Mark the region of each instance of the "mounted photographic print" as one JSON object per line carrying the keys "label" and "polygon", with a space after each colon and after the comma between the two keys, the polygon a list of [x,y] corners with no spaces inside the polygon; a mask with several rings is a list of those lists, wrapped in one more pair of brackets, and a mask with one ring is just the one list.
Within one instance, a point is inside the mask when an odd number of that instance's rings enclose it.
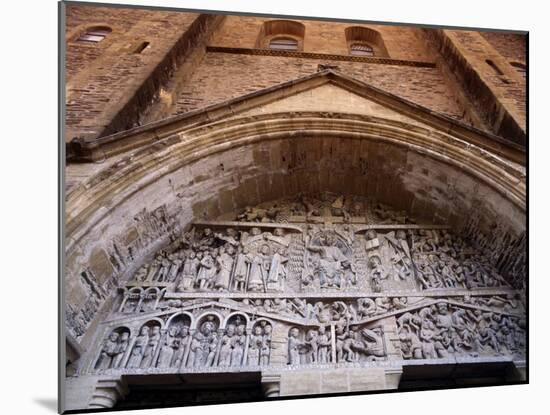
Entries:
{"label": "mounted photographic print", "polygon": [[313,397],[330,395],[527,383],[526,91],[527,75],[527,33],[297,17],[240,15],[233,13],[60,2],[62,144],[65,218],[62,235],[60,412],[133,409]]}

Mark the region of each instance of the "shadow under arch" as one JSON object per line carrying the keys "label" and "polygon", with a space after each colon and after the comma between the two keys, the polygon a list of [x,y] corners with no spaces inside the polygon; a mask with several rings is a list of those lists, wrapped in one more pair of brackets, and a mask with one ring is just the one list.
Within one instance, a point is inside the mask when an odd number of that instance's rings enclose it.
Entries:
{"label": "shadow under arch", "polygon": [[[244,156],[247,151],[257,163],[256,175],[282,173],[296,176],[324,166],[315,157],[329,157],[344,170],[354,174],[359,179],[366,179],[370,171],[371,175],[388,174],[385,166],[389,166],[403,178],[412,174],[406,163],[412,156],[426,159],[434,174],[414,177],[418,185],[411,190],[421,190],[415,197],[423,196],[433,184],[433,175],[452,168],[456,176],[466,177],[500,196],[513,209],[525,210],[525,192],[524,171],[483,149],[468,144],[450,134],[440,133],[420,125],[377,117],[348,114],[294,113],[279,113],[258,116],[245,117],[219,122],[187,131],[181,140],[161,148],[150,146],[150,151],[140,151],[116,165],[116,170],[109,168],[88,179],[83,185],[88,191],[77,189],[68,195],[67,208],[68,251],[94,227],[130,200],[172,174],[189,166],[193,167],[234,151]],[[288,150],[291,154],[286,158],[282,154],[280,163],[259,160],[258,151],[270,152],[266,146],[279,144],[279,151]],[[333,190],[336,186],[343,190],[350,183],[341,183],[338,187],[329,182],[311,186],[311,190]],[[217,175],[207,179],[199,171],[187,181],[197,183],[221,178]],[[375,197],[384,192],[382,188],[369,188],[369,193]],[[236,200],[235,208],[245,207]],[[240,181],[251,180],[242,176]],[[430,199],[422,202],[430,205]],[[224,164],[216,161],[215,166]],[[354,143],[351,147],[345,143]]]}

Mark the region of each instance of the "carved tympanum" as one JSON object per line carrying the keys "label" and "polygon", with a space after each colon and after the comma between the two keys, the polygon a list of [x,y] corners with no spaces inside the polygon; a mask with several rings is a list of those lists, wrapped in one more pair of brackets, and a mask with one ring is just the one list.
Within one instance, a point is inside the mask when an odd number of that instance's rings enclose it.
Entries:
{"label": "carved tympanum", "polygon": [[[470,227],[464,233],[453,232],[444,224],[427,224],[368,199],[326,193],[318,196],[305,195],[252,207],[217,221],[197,222],[155,252],[150,252],[119,292],[113,311],[104,324],[103,338],[98,340],[86,369],[93,372],[116,371],[133,373],[261,370],[274,367],[294,368],[319,365],[375,365],[388,360],[440,359],[454,356],[523,358],[525,350],[525,295],[511,286],[522,269],[518,262],[502,252],[503,247],[512,244],[515,253],[522,240],[509,237],[495,238],[489,243],[470,236]],[[161,208],[156,213],[136,221],[143,232],[149,227],[151,244],[162,232],[175,233]],[[130,263],[122,245],[116,245],[121,271]],[[89,305],[92,315],[99,303],[97,298]],[[500,247],[498,256],[487,249],[492,245]]]}

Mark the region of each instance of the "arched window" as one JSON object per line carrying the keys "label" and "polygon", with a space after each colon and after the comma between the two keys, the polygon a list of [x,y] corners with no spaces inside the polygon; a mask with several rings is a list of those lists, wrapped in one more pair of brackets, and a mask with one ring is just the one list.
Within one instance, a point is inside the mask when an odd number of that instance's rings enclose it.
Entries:
{"label": "arched window", "polygon": [[345,36],[348,47],[349,54],[353,56],[368,57],[376,56],[384,58],[389,57],[388,53],[381,35],[378,31],[362,26],[353,26],[345,29]]}
{"label": "arched window", "polygon": [[107,27],[94,27],[88,29],[80,35],[77,41],[82,42],[98,43],[105,39],[105,38],[111,31],[111,29]]}
{"label": "arched window", "polygon": [[285,37],[277,37],[270,40],[269,47],[270,49],[281,50],[298,50],[298,41],[294,39]]}
{"label": "arched window", "polygon": [[526,65],[519,62],[510,62],[510,63],[523,78],[526,79],[526,75],[527,71]]}
{"label": "arched window", "polygon": [[375,54],[373,48],[369,45],[365,43],[355,43],[350,46],[350,54],[354,56],[374,56]]}
{"label": "arched window", "polygon": [[263,23],[255,46],[257,48],[287,51],[299,51],[303,50],[303,45],[305,33],[305,27],[302,23],[288,20],[272,20]]}

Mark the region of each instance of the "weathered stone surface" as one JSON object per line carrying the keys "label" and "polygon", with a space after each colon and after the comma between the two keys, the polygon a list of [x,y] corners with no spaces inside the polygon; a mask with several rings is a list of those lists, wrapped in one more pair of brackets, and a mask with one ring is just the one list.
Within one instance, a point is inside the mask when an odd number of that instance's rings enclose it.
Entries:
{"label": "weathered stone surface", "polygon": [[[525,371],[526,189],[523,110],[525,83],[510,61],[523,54],[496,35],[369,25],[367,32],[344,24],[311,21],[266,25],[263,18],[109,9],[71,5],[68,14],[68,139],[82,137],[69,143],[66,239],[66,327],[70,341],[66,409],[115,407],[135,385],[171,384],[183,390],[182,377],[194,385],[214,384],[224,379],[255,381],[258,390],[240,395],[263,393],[267,397],[398,389],[403,373],[443,370],[466,376],[474,365],[515,364],[502,381],[518,380]],[[264,49],[279,29],[287,27],[297,42],[297,52]],[[113,28],[104,40],[92,46],[77,41],[82,30],[99,23]],[[371,33],[375,57],[350,56],[351,37]],[[132,47],[137,33],[151,44],[138,55]],[[504,81],[484,59],[503,67]]]}

